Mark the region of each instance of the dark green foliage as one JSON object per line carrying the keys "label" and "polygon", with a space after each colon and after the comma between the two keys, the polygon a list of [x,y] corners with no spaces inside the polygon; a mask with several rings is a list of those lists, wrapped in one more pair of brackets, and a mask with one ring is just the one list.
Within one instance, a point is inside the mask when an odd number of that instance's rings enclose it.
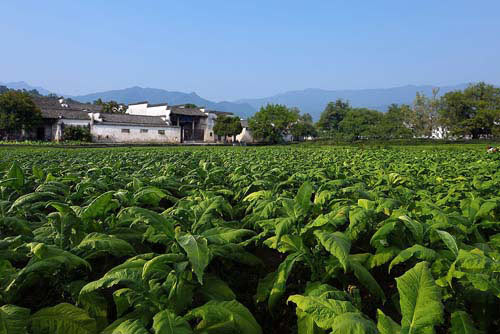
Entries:
{"label": "dark green foliage", "polygon": [[65,126],[63,132],[63,140],[68,141],[79,141],[88,142],[92,141],[92,138],[89,127],[85,126]]}
{"label": "dark green foliage", "polygon": [[109,149],[0,148],[0,333],[116,334],[269,333],[321,334],[346,333],[494,333],[499,328],[500,254],[500,159],[483,151],[485,147],[401,147],[385,149],[324,147],[308,148],[298,145],[294,147],[117,148]]}
{"label": "dark green foliage", "polygon": [[241,120],[237,117],[233,117],[224,115],[218,115],[213,128],[215,134],[222,137],[231,136],[236,136],[242,132]]}
{"label": "dark green foliage", "polygon": [[273,143],[277,143],[283,141],[283,136],[288,134],[293,123],[297,121],[299,116],[296,110],[290,109],[283,105],[268,104],[267,106],[261,108],[253,117],[249,119],[249,127],[252,132],[253,137],[257,140]]}
{"label": "dark green foliage", "polygon": [[41,120],[41,115],[40,111],[36,106],[29,93],[25,92],[10,90],[0,94],[0,133],[8,138],[17,134],[23,131],[26,133],[30,131],[40,124]]}

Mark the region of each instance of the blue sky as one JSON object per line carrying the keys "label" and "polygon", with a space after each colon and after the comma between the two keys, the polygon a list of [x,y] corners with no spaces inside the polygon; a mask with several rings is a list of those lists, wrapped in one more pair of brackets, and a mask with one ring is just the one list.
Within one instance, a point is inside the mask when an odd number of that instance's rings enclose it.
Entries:
{"label": "blue sky", "polygon": [[95,0],[33,1],[1,0],[0,5],[0,82],[23,80],[64,94],[81,94],[136,85],[197,93],[205,98],[220,100],[267,96],[281,92],[309,88],[338,89],[380,88],[411,84],[427,84],[444,85],[476,81],[500,84],[500,1],[462,1],[458,0],[422,1],[313,1],[218,1],[163,1]]}

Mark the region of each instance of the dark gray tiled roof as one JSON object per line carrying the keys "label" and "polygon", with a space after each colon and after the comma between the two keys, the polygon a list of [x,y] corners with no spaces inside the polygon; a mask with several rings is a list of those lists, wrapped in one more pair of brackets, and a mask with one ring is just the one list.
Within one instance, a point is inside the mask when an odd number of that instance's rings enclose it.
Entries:
{"label": "dark gray tiled roof", "polygon": [[213,110],[209,110],[206,112],[212,113],[218,115],[225,115],[230,116],[228,115],[233,115],[233,113],[231,112],[217,111]]}
{"label": "dark gray tiled roof", "polygon": [[172,107],[171,110],[172,114],[182,115],[191,116],[203,117],[207,117],[207,115],[199,110],[199,109],[190,108]]}
{"label": "dark gray tiled roof", "polygon": [[243,128],[247,128],[248,126],[248,120],[241,120],[241,125]]}
{"label": "dark gray tiled roof", "polygon": [[62,107],[57,98],[45,97],[34,97],[33,100],[37,106],[37,107],[41,109],[42,111],[46,109],[51,110],[56,110],[60,109],[65,110],[86,110],[94,112],[98,112],[102,110],[102,106],[93,104],[83,103],[70,99],[65,99],[64,103],[69,106],[66,108]]}
{"label": "dark gray tiled roof", "polygon": [[132,105],[147,104],[149,102],[147,101],[139,101],[141,102],[130,103],[128,104],[129,106]]}
{"label": "dark gray tiled roof", "polygon": [[41,108],[41,112],[42,118],[49,119],[57,119],[61,118],[66,119],[89,120],[88,111],[78,110],[67,108]]}
{"label": "dark gray tiled roof", "polygon": [[134,115],[114,113],[115,114],[109,113],[101,113],[99,117],[103,120],[103,124],[107,123],[110,124],[125,124],[136,125],[165,126],[168,124],[159,116],[150,116]]}

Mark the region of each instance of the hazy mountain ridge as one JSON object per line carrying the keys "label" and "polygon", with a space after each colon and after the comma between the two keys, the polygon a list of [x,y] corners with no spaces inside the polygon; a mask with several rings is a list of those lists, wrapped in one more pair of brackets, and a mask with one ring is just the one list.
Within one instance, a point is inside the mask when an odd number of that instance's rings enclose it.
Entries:
{"label": "hazy mountain ridge", "polygon": [[[76,96],[64,95],[78,101],[91,103],[99,98],[105,101],[114,100],[118,102],[128,104],[143,101],[147,101],[151,103],[167,103],[171,105],[193,103],[199,106],[204,106],[210,109],[231,112],[243,118],[250,117],[263,106],[269,103],[286,105],[290,107],[298,107],[301,111],[310,113],[314,119],[318,120],[327,103],[340,98],[349,101],[353,107],[363,107],[382,111],[386,111],[389,105],[393,103],[402,104],[411,104],[418,91],[428,96],[432,95],[432,89],[439,86],[427,85],[407,85],[398,87],[379,89],[361,89],[339,90],[309,89],[290,91],[263,98],[242,99],[234,101],[215,102],[205,99],[194,93],[187,93],[154,88],[133,87]],[[51,93],[42,87],[31,86],[24,81],[3,84],[10,88],[17,89],[36,89],[43,95]],[[463,90],[469,84],[459,84],[440,87],[439,95],[455,90]]]}
{"label": "hazy mountain ridge", "polygon": [[175,91],[170,91],[154,88],[144,88],[136,86],[128,88],[95,93],[71,97],[79,102],[91,102],[100,98],[105,101],[113,100],[127,104],[143,101],[147,101],[152,104],[159,103],[167,103],[171,105],[190,103],[220,111],[232,112],[237,115],[244,118],[251,117],[255,111],[251,106],[245,103],[223,102],[214,102],[203,98],[194,93],[186,93]]}
{"label": "hazy mountain ridge", "polygon": [[0,86],[5,86],[10,89],[21,90],[27,90],[29,91],[35,89],[41,94],[43,95],[47,95],[51,93],[50,91],[42,87],[36,86],[32,86],[27,83],[23,81],[19,81],[17,82],[10,82],[4,83],[0,82]]}
{"label": "hazy mountain ridge", "polygon": [[[334,101],[339,98],[347,100],[355,107],[363,107],[382,111],[386,111],[388,106],[393,103],[402,104],[402,103],[411,104],[414,99],[417,92],[421,92],[428,96],[432,95],[432,89],[439,86],[425,85],[418,86],[412,85],[398,87],[379,89],[334,90],[310,89],[291,91],[264,98],[248,99],[241,99],[234,102],[247,103],[257,110],[262,106],[269,103],[278,104],[284,104],[290,107],[297,107],[303,112],[308,112],[317,120],[329,101]],[[457,85],[439,87],[439,95],[455,90],[460,90],[466,88],[469,84],[461,84]]]}

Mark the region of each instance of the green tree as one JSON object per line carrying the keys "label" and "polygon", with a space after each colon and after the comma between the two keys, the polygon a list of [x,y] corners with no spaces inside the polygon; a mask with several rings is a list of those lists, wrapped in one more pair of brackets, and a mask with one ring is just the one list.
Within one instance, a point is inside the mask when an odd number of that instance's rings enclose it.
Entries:
{"label": "green tree", "polygon": [[40,111],[33,101],[29,93],[20,91],[9,90],[0,95],[0,133],[8,138],[20,132],[22,137],[24,137],[26,132],[30,131],[40,124],[41,120],[41,113]]}
{"label": "green tree", "polygon": [[296,111],[290,109],[283,105],[275,104],[269,104],[266,106],[261,108],[253,117],[249,119],[249,127],[252,132],[253,137],[258,140],[273,143],[277,143],[283,141],[283,136],[289,133],[293,123],[297,121],[299,116]]}
{"label": "green tree", "polygon": [[339,124],[339,130],[345,139],[352,140],[374,138],[378,138],[382,137],[379,125],[382,123],[383,118],[383,114],[377,111],[364,108],[355,108],[348,111],[343,119]]}
{"label": "green tree", "polygon": [[127,110],[126,109],[123,105],[113,100],[106,102],[105,102],[100,98],[99,98],[92,103],[95,105],[99,105],[102,107],[101,112],[104,113],[123,113]]}
{"label": "green tree", "polygon": [[432,136],[433,132],[438,126],[438,118],[439,102],[438,95],[439,89],[435,88],[432,92],[432,97],[427,97],[423,94],[417,92],[413,105],[412,113],[410,115],[409,124],[415,136],[429,138]]}
{"label": "green tree", "polygon": [[241,120],[237,117],[232,117],[224,115],[218,115],[213,130],[215,134],[219,136],[223,136],[225,141],[226,136],[233,136],[233,141],[236,141],[236,136],[242,132]]}
{"label": "green tree", "polygon": [[340,122],[343,120],[347,113],[351,108],[348,101],[343,101],[342,99],[338,99],[334,102],[329,102],[324,111],[322,112],[319,120],[317,124],[318,129],[323,132],[330,134],[333,132],[338,132]]}
{"label": "green tree", "polygon": [[294,123],[291,127],[290,133],[291,133],[295,140],[299,140],[305,137],[317,137],[317,131],[313,123],[312,116],[308,113],[299,116],[298,121]]}
{"label": "green tree", "polygon": [[478,138],[482,136],[488,136],[496,132],[500,121],[498,117],[500,110],[500,89],[488,84],[482,82],[477,84],[471,85],[463,91],[456,91],[450,92],[444,95],[441,100],[440,119],[444,127],[449,131],[452,136],[470,136],[473,138]]}
{"label": "green tree", "polygon": [[409,126],[412,114],[412,111],[409,105],[403,104],[404,105],[391,104],[388,109],[388,110],[383,116],[381,122],[377,124],[378,130],[382,138],[389,139],[409,138],[412,137],[413,133]]}

